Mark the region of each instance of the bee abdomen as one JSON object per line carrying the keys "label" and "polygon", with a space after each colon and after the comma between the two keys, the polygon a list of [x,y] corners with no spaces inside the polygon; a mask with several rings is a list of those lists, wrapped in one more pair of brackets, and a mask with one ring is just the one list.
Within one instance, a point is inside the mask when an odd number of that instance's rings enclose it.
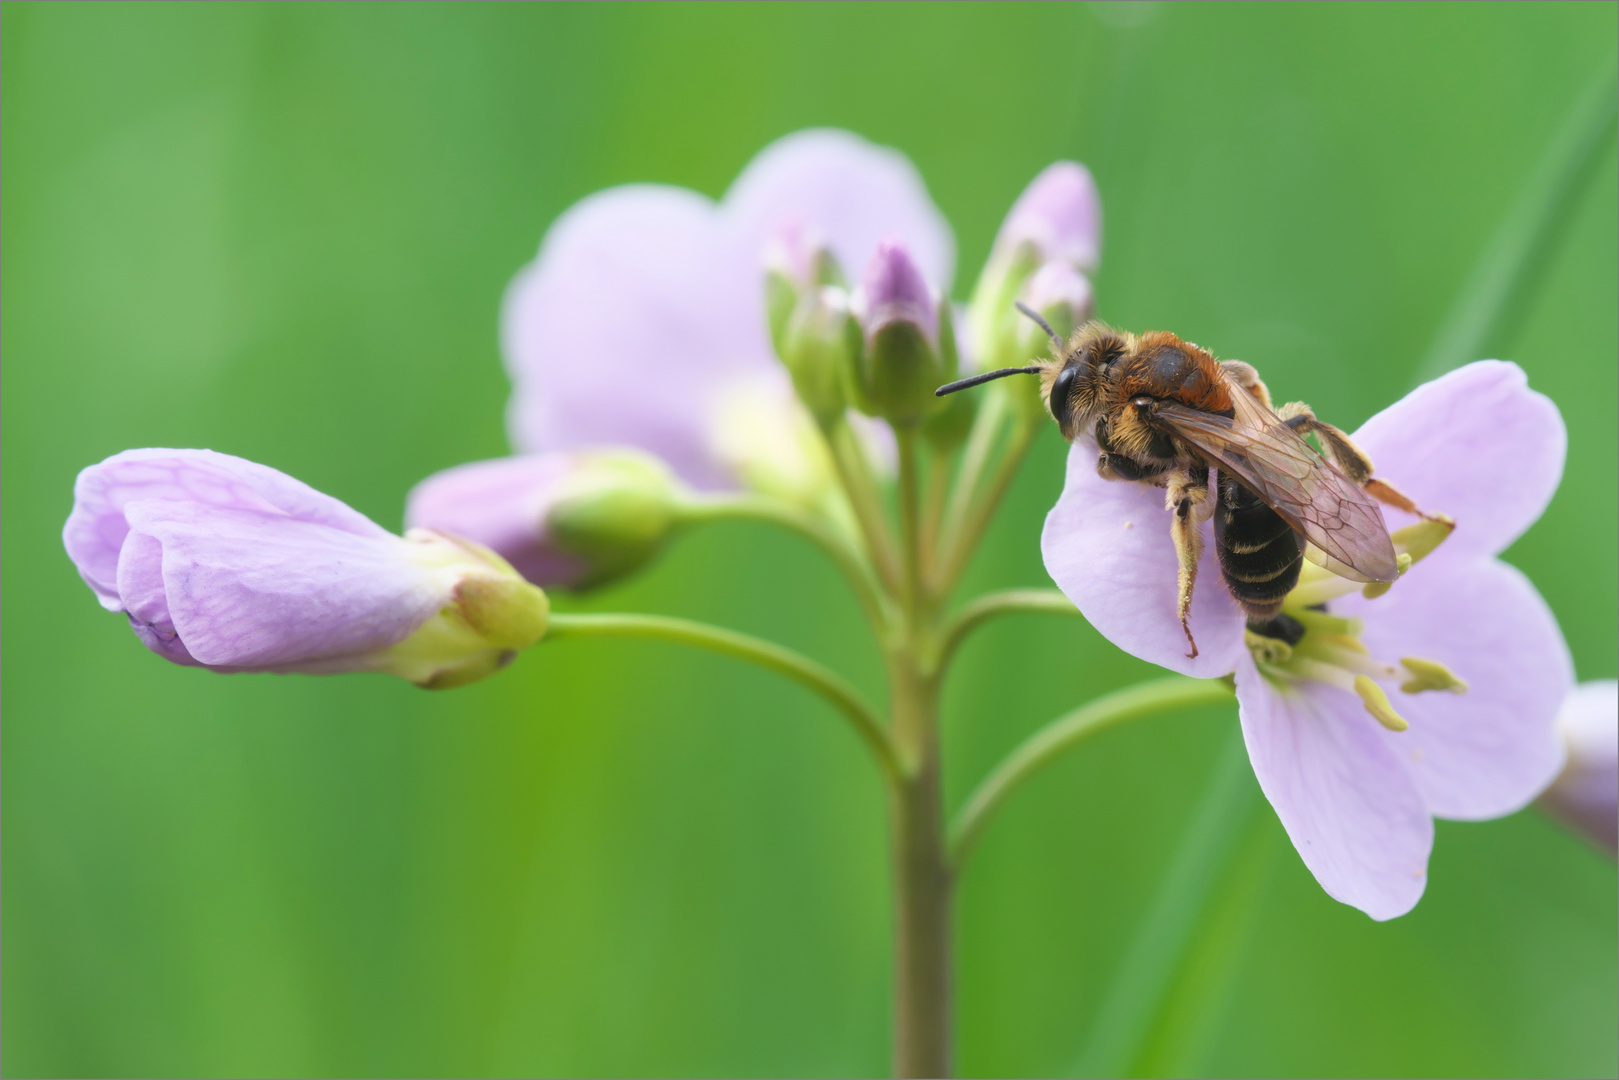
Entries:
{"label": "bee abdomen", "polygon": [[1217,550],[1223,577],[1230,591],[1252,620],[1274,618],[1287,594],[1298,583],[1303,549],[1296,533],[1280,515],[1241,484],[1222,475],[1219,485],[1220,501],[1213,518]]}

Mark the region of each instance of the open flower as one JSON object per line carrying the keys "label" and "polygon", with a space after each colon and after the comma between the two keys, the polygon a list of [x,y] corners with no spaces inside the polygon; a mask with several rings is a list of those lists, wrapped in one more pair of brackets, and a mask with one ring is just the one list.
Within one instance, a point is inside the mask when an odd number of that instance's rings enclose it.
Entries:
{"label": "open flower", "polygon": [[[1176,612],[1176,560],[1159,491],[1146,485],[1105,481],[1096,476],[1096,448],[1081,439],[1071,448],[1064,491],[1048,517],[1041,542],[1047,570],[1092,624],[1120,648],[1165,667],[1202,678],[1235,673],[1243,732],[1256,776],[1304,861],[1328,893],[1380,920],[1405,913],[1423,893],[1435,817],[1475,821],[1520,810],[1554,779],[1564,759],[1554,720],[1572,681],[1572,662],[1552,614],[1524,575],[1494,557],[1538,519],[1559,483],[1567,442],[1559,413],[1514,364],[1483,360],[1424,385],[1368,421],[1353,437],[1387,478],[1424,508],[1453,516],[1456,531],[1382,595],[1369,600],[1359,587],[1308,566],[1286,609],[1307,627],[1295,648],[1245,636],[1245,618],[1223,586],[1212,544],[1205,547],[1189,622],[1201,653],[1188,660]],[[1418,558],[1440,538],[1405,514],[1384,512]]]}
{"label": "open flower", "polygon": [[398,538],[341,502],[267,466],[206,450],[127,450],[81,472],[75,486],[75,504],[62,533],[67,552],[105,609],[125,613],[134,632],[149,649],[172,662],[228,672],[386,672],[432,688],[457,685],[488,675],[544,635],[548,610],[546,598],[491,551],[423,529]]}
{"label": "open flower", "polygon": [[685,188],[632,184],[591,195],[564,213],[548,231],[537,259],[520,273],[508,291],[502,316],[504,351],[514,387],[508,418],[513,444],[529,454],[631,445],[661,456],[688,484],[707,489],[803,486],[823,482],[817,437],[771,347],[765,301],[765,256],[773,237],[795,231],[814,236],[844,267],[863,267],[883,235],[899,235],[930,282],[947,290],[955,263],[953,236],[907,158],[845,132],[815,129],[784,137],[757,155],[718,204]]}
{"label": "open flower", "polygon": [[1619,851],[1619,683],[1612,679],[1583,683],[1573,689],[1558,716],[1558,728],[1567,749],[1567,763],[1559,777],[1538,801],[1541,808],[1612,857]]}

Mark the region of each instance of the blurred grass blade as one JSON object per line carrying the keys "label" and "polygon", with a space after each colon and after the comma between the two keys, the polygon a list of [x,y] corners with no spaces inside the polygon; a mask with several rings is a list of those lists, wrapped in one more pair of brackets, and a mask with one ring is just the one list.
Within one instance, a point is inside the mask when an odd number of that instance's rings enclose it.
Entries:
{"label": "blurred grass blade", "polygon": [[1503,219],[1453,305],[1417,371],[1417,382],[1430,380],[1458,366],[1488,356],[1510,345],[1538,292],[1558,243],[1588,182],[1615,139],[1619,86],[1614,65],[1606,66],[1574,104],[1507,216]]}
{"label": "blurred grass blade", "polygon": [[1074,1071],[1078,1076],[1114,1076],[1124,1074],[1135,1061],[1163,1001],[1213,885],[1260,802],[1240,729],[1234,725],[1229,740],[1211,772],[1207,787],[1152,904],[1135,933],[1091,1031],[1086,1050]]}

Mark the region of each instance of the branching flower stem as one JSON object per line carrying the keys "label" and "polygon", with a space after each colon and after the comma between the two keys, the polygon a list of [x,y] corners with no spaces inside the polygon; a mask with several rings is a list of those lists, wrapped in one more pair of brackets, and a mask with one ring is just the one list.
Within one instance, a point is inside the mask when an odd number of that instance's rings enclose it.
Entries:
{"label": "branching flower stem", "polygon": [[551,616],[547,640],[587,637],[640,637],[676,642],[741,659],[776,672],[807,687],[836,707],[850,722],[875,755],[886,776],[894,780],[903,773],[892,742],[880,716],[846,680],[819,663],[782,646],[738,632],[685,619],[645,614],[555,614]]}
{"label": "branching flower stem", "polygon": [[971,632],[988,621],[1001,615],[1025,613],[1079,616],[1079,611],[1065,595],[1056,589],[1010,589],[983,595],[966,605],[945,627],[934,664],[939,671],[947,668],[959,646]]}
{"label": "branching flower stem", "polygon": [[1054,721],[1035,733],[998,765],[969,798],[951,825],[949,848],[953,867],[959,868],[989,819],[1014,789],[1067,750],[1096,733],[1123,722],[1174,709],[1231,700],[1234,691],[1226,680],[1195,680],[1183,676],[1150,681],[1104,695]]}

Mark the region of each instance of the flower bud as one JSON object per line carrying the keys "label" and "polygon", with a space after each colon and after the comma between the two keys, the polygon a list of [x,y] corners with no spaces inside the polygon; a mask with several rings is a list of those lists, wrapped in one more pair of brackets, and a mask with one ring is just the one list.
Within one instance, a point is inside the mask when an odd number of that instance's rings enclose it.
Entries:
{"label": "flower bud", "polygon": [[[1089,280],[1068,262],[1050,260],[1028,278],[1018,299],[1021,303],[1041,314],[1060,339],[1066,341],[1074,329],[1090,319],[1094,308],[1094,294]],[[1011,359],[1004,367],[1051,355],[1052,344],[1044,329],[1013,306],[1010,311],[1007,338],[1012,344]],[[1002,380],[1004,390],[1021,409],[1041,419],[1048,416],[1037,380],[1027,379]]]}
{"label": "flower bud", "polygon": [[1563,772],[1539,800],[1542,809],[1612,857],[1619,848],[1619,682],[1606,680],[1583,683],[1572,690],[1558,715],[1558,728],[1568,754]]}
{"label": "flower bud", "polygon": [[864,331],[864,347],[853,365],[851,383],[856,405],[867,414],[881,416],[898,425],[915,425],[938,407],[933,389],[952,378],[956,366],[952,332],[942,324],[951,317],[948,305],[937,305],[925,280],[901,243],[891,238],[880,243],[853,303]]}
{"label": "flower bud", "polygon": [[1048,263],[1063,263],[1085,274],[1093,273],[1099,264],[1101,233],[1101,211],[1095,185],[1088,171],[1078,163],[1060,161],[1044,169],[1019,197],[1001,226],[984,272],[976,286],[969,309],[975,358],[982,369],[1011,366],[1028,359],[1016,341],[1023,333],[1013,303],[1025,289],[1031,276]]}
{"label": "flower bud", "polygon": [[817,232],[792,218],[775,231],[766,249],[766,299],[772,341],[777,355],[787,369],[798,397],[823,428],[845,411],[844,373],[861,347],[860,329],[849,310],[849,295],[839,266]]}
{"label": "flower bud", "polygon": [[634,571],[657,555],[678,525],[679,485],[663,462],[639,451],[617,450],[525,456],[472,463],[437,473],[418,484],[408,498],[406,517],[410,526],[432,528],[488,546],[535,584],[576,589],[595,587]]}
{"label": "flower bud", "polygon": [[1040,262],[1063,261],[1088,274],[1099,268],[1101,237],[1101,208],[1095,183],[1086,167],[1073,162],[1059,161],[1049,166],[1036,177],[1015,202],[996,237],[996,251],[1012,250],[1023,244],[1032,244]]}
{"label": "flower bud", "polygon": [[544,636],[549,601],[500,558],[482,547],[424,531],[398,538],[340,502],[266,466],[205,450],[128,450],[81,472],[63,538],[68,554],[105,609],[126,614],[132,629],[150,650],[175,663],[227,672],[387,672],[429,687],[459,685],[487,675]]}

